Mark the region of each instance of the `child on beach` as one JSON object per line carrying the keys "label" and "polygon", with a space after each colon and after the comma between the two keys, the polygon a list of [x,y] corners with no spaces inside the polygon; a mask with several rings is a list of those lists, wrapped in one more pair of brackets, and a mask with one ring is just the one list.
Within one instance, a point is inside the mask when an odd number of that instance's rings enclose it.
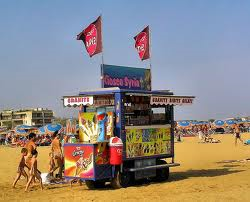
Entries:
{"label": "child on beach", "polygon": [[12,187],[15,188],[15,186],[18,180],[20,179],[21,175],[23,175],[26,179],[28,183],[28,176],[24,169],[24,167],[25,167],[29,168],[28,167],[25,163],[25,158],[23,157],[27,156],[28,151],[27,150],[26,148],[22,148],[21,151],[21,158],[19,162],[17,171],[17,175],[13,183]]}
{"label": "child on beach", "polygon": [[30,172],[30,176],[26,186],[25,191],[28,191],[28,187],[29,188],[32,181],[34,181],[34,180],[36,177],[39,181],[41,189],[43,190],[43,188],[42,179],[40,174],[37,168],[37,158],[36,160],[38,153],[36,150],[34,150],[30,153],[32,154],[31,165]]}
{"label": "child on beach", "polygon": [[[53,157],[53,153],[51,151],[49,154],[49,167],[48,171],[50,174],[50,172],[54,170],[55,164]],[[53,171],[51,174],[51,176],[53,176]]]}

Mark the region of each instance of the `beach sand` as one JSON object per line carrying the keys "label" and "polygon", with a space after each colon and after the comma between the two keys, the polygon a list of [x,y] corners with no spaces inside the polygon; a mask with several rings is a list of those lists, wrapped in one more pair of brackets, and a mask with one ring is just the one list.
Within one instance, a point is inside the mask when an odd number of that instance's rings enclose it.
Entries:
{"label": "beach sand", "polygon": [[[88,190],[85,185],[80,186],[76,183],[71,189],[69,184],[57,185],[47,185],[42,192],[37,184],[31,188],[30,192],[24,193],[25,179],[19,181],[15,189],[10,188],[16,173],[17,165],[20,154],[20,148],[12,148],[4,146],[0,146],[0,201],[95,201],[174,201],[250,201],[250,162],[228,162],[228,160],[240,160],[250,158],[250,146],[244,146],[240,143],[235,148],[234,143],[234,137],[231,135],[214,135],[214,137],[221,140],[221,143],[211,144],[198,143],[199,141],[197,137],[190,137],[184,138],[182,142],[175,144],[175,161],[181,164],[181,166],[170,169],[170,177],[168,181],[161,183],[147,183],[117,190],[113,190],[107,184],[106,188],[97,190]],[[43,172],[47,171],[49,147],[38,147],[38,168]],[[250,134],[242,134],[242,139],[250,139]]]}

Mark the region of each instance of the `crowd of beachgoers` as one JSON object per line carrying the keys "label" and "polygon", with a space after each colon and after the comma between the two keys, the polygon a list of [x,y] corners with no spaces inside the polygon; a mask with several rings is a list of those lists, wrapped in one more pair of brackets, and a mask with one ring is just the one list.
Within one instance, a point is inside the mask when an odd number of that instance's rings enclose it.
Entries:
{"label": "crowd of beachgoers", "polygon": [[[243,141],[240,136],[241,132],[242,133],[250,132],[250,125],[248,124],[234,124],[230,126],[216,127],[214,125],[210,124],[204,124],[200,125],[193,125],[184,127],[182,126],[176,125],[175,130],[175,136],[177,140],[177,141],[181,141],[181,138],[184,137],[195,136],[199,137],[200,142],[207,143],[205,142],[215,143],[219,143],[220,141],[216,139],[211,135],[216,134],[233,134],[235,137],[235,144],[237,144],[237,140],[241,141],[243,144]],[[248,144],[248,140],[246,140],[244,144]]]}
{"label": "crowd of beachgoers", "polygon": [[[28,136],[18,135],[13,134],[15,133],[8,133],[8,134],[0,136],[0,145],[6,145],[15,147],[16,146],[20,146],[22,147],[29,141]],[[41,135],[37,136],[35,143],[38,146],[49,146],[51,144],[52,140],[51,135],[45,134],[47,135]]]}
{"label": "crowd of beachgoers", "polygon": [[193,125],[185,127],[176,125],[175,129],[175,133],[176,135],[180,134],[182,136],[198,136],[198,133],[201,131],[206,134],[217,134],[215,133],[222,134],[230,134],[234,133],[234,131],[235,125],[237,125],[238,126],[241,133],[248,132],[250,132],[250,124],[244,125],[234,124],[234,125],[230,126],[216,127],[214,125],[210,124],[204,124],[202,125]]}

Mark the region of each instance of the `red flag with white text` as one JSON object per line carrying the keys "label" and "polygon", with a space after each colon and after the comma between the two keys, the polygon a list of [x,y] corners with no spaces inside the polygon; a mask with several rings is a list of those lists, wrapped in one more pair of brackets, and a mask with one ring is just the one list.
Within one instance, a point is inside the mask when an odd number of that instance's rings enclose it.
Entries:
{"label": "red flag with white text", "polygon": [[92,23],[80,33],[77,36],[77,40],[82,40],[85,45],[87,51],[90,57],[101,52],[102,52],[102,29],[101,16],[100,16]]}
{"label": "red flag with white text", "polygon": [[141,60],[145,60],[150,58],[150,50],[149,52],[150,47],[148,46],[150,46],[149,41],[149,26],[148,26],[142,30],[139,34],[134,37],[135,41],[135,48],[136,48],[138,53]]}

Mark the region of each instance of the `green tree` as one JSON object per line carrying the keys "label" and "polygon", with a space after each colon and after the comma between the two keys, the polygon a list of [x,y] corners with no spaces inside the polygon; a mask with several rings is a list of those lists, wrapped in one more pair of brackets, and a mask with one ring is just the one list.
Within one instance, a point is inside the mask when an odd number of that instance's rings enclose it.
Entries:
{"label": "green tree", "polygon": [[212,123],[213,121],[214,123],[215,119],[209,119],[208,121]]}

